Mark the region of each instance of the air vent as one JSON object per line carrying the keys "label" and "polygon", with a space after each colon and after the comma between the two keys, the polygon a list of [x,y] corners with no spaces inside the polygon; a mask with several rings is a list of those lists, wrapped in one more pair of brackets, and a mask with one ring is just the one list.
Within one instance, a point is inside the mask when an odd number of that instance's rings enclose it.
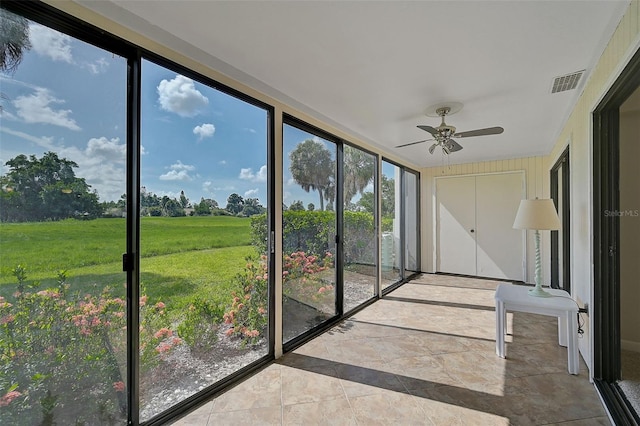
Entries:
{"label": "air vent", "polygon": [[586,70],[582,70],[573,73],[562,76],[556,77],[553,82],[551,93],[556,93],[575,89],[585,71]]}

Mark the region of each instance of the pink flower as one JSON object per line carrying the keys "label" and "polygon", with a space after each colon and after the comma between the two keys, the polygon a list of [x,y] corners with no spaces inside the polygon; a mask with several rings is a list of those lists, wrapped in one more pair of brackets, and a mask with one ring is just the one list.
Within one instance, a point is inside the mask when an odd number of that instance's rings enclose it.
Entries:
{"label": "pink flower", "polygon": [[227,336],[231,336],[234,332],[235,331],[234,328],[231,328],[229,329],[225,332],[226,337]]}
{"label": "pink flower", "polygon": [[161,353],[167,352],[167,351],[171,349],[171,345],[163,342],[164,343],[161,343],[155,348],[156,352]]}
{"label": "pink flower", "polygon": [[318,293],[322,293],[326,291],[327,289],[325,287],[321,287],[318,289]]}
{"label": "pink flower", "polygon": [[165,304],[161,301],[156,303],[155,308],[159,309],[163,309],[165,308]]}
{"label": "pink flower", "polygon": [[0,399],[0,407],[4,406],[8,406],[13,400],[22,395],[19,391],[14,390],[9,392],[2,397]]}
{"label": "pink flower", "polygon": [[2,325],[7,324],[14,321],[15,320],[15,316],[12,315],[8,315],[1,318],[0,319],[0,325]]}
{"label": "pink flower", "polygon": [[261,307],[260,308],[259,306],[258,311],[261,314],[265,314],[266,312],[265,308]]}
{"label": "pink flower", "polygon": [[167,328],[161,328],[161,329],[157,331],[154,335],[155,338],[159,339],[165,337],[171,337],[173,333],[172,330],[171,330]]}
{"label": "pink flower", "polygon": [[113,382],[113,388],[114,388],[116,392],[124,392],[125,388],[125,385],[123,381]]}
{"label": "pink flower", "polygon": [[140,297],[139,304],[141,307],[146,305],[146,303],[148,298],[145,294],[144,296]]}

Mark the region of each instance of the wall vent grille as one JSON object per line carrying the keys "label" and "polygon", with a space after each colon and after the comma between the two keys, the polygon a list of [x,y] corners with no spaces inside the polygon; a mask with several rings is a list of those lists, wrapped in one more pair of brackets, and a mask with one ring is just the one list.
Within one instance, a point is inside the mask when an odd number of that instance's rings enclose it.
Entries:
{"label": "wall vent grille", "polygon": [[575,89],[585,71],[585,70],[579,71],[562,76],[557,77],[553,80],[553,84],[552,88],[551,93],[556,93]]}

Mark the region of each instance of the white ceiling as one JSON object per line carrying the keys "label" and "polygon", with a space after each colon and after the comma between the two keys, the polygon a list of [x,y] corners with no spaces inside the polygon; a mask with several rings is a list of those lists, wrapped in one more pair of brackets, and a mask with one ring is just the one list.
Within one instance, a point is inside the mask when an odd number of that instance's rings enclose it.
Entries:
{"label": "white ceiling", "polygon": [[[437,126],[440,119],[425,116],[424,112],[430,105],[451,101],[464,103],[464,109],[446,120],[460,131],[496,126],[504,126],[504,134],[457,140],[465,149],[450,155],[450,163],[457,163],[548,154],[589,75],[627,7],[629,1],[331,1],[147,1],[115,0],[109,1],[77,0],[83,5],[136,31],[332,125],[371,144],[381,147],[416,166],[442,165],[442,155],[428,155],[429,142],[401,149],[394,146],[430,137],[415,126],[421,124]],[[583,69],[588,70],[577,89],[569,92],[550,94],[553,78]]]}

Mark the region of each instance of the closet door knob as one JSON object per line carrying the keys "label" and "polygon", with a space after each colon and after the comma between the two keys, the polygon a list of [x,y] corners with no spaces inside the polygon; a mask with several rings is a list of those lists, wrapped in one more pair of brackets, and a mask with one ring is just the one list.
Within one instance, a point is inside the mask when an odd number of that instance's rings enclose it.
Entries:
{"label": "closet door knob", "polygon": [[473,229],[471,229],[470,232],[473,233],[476,231]]}

